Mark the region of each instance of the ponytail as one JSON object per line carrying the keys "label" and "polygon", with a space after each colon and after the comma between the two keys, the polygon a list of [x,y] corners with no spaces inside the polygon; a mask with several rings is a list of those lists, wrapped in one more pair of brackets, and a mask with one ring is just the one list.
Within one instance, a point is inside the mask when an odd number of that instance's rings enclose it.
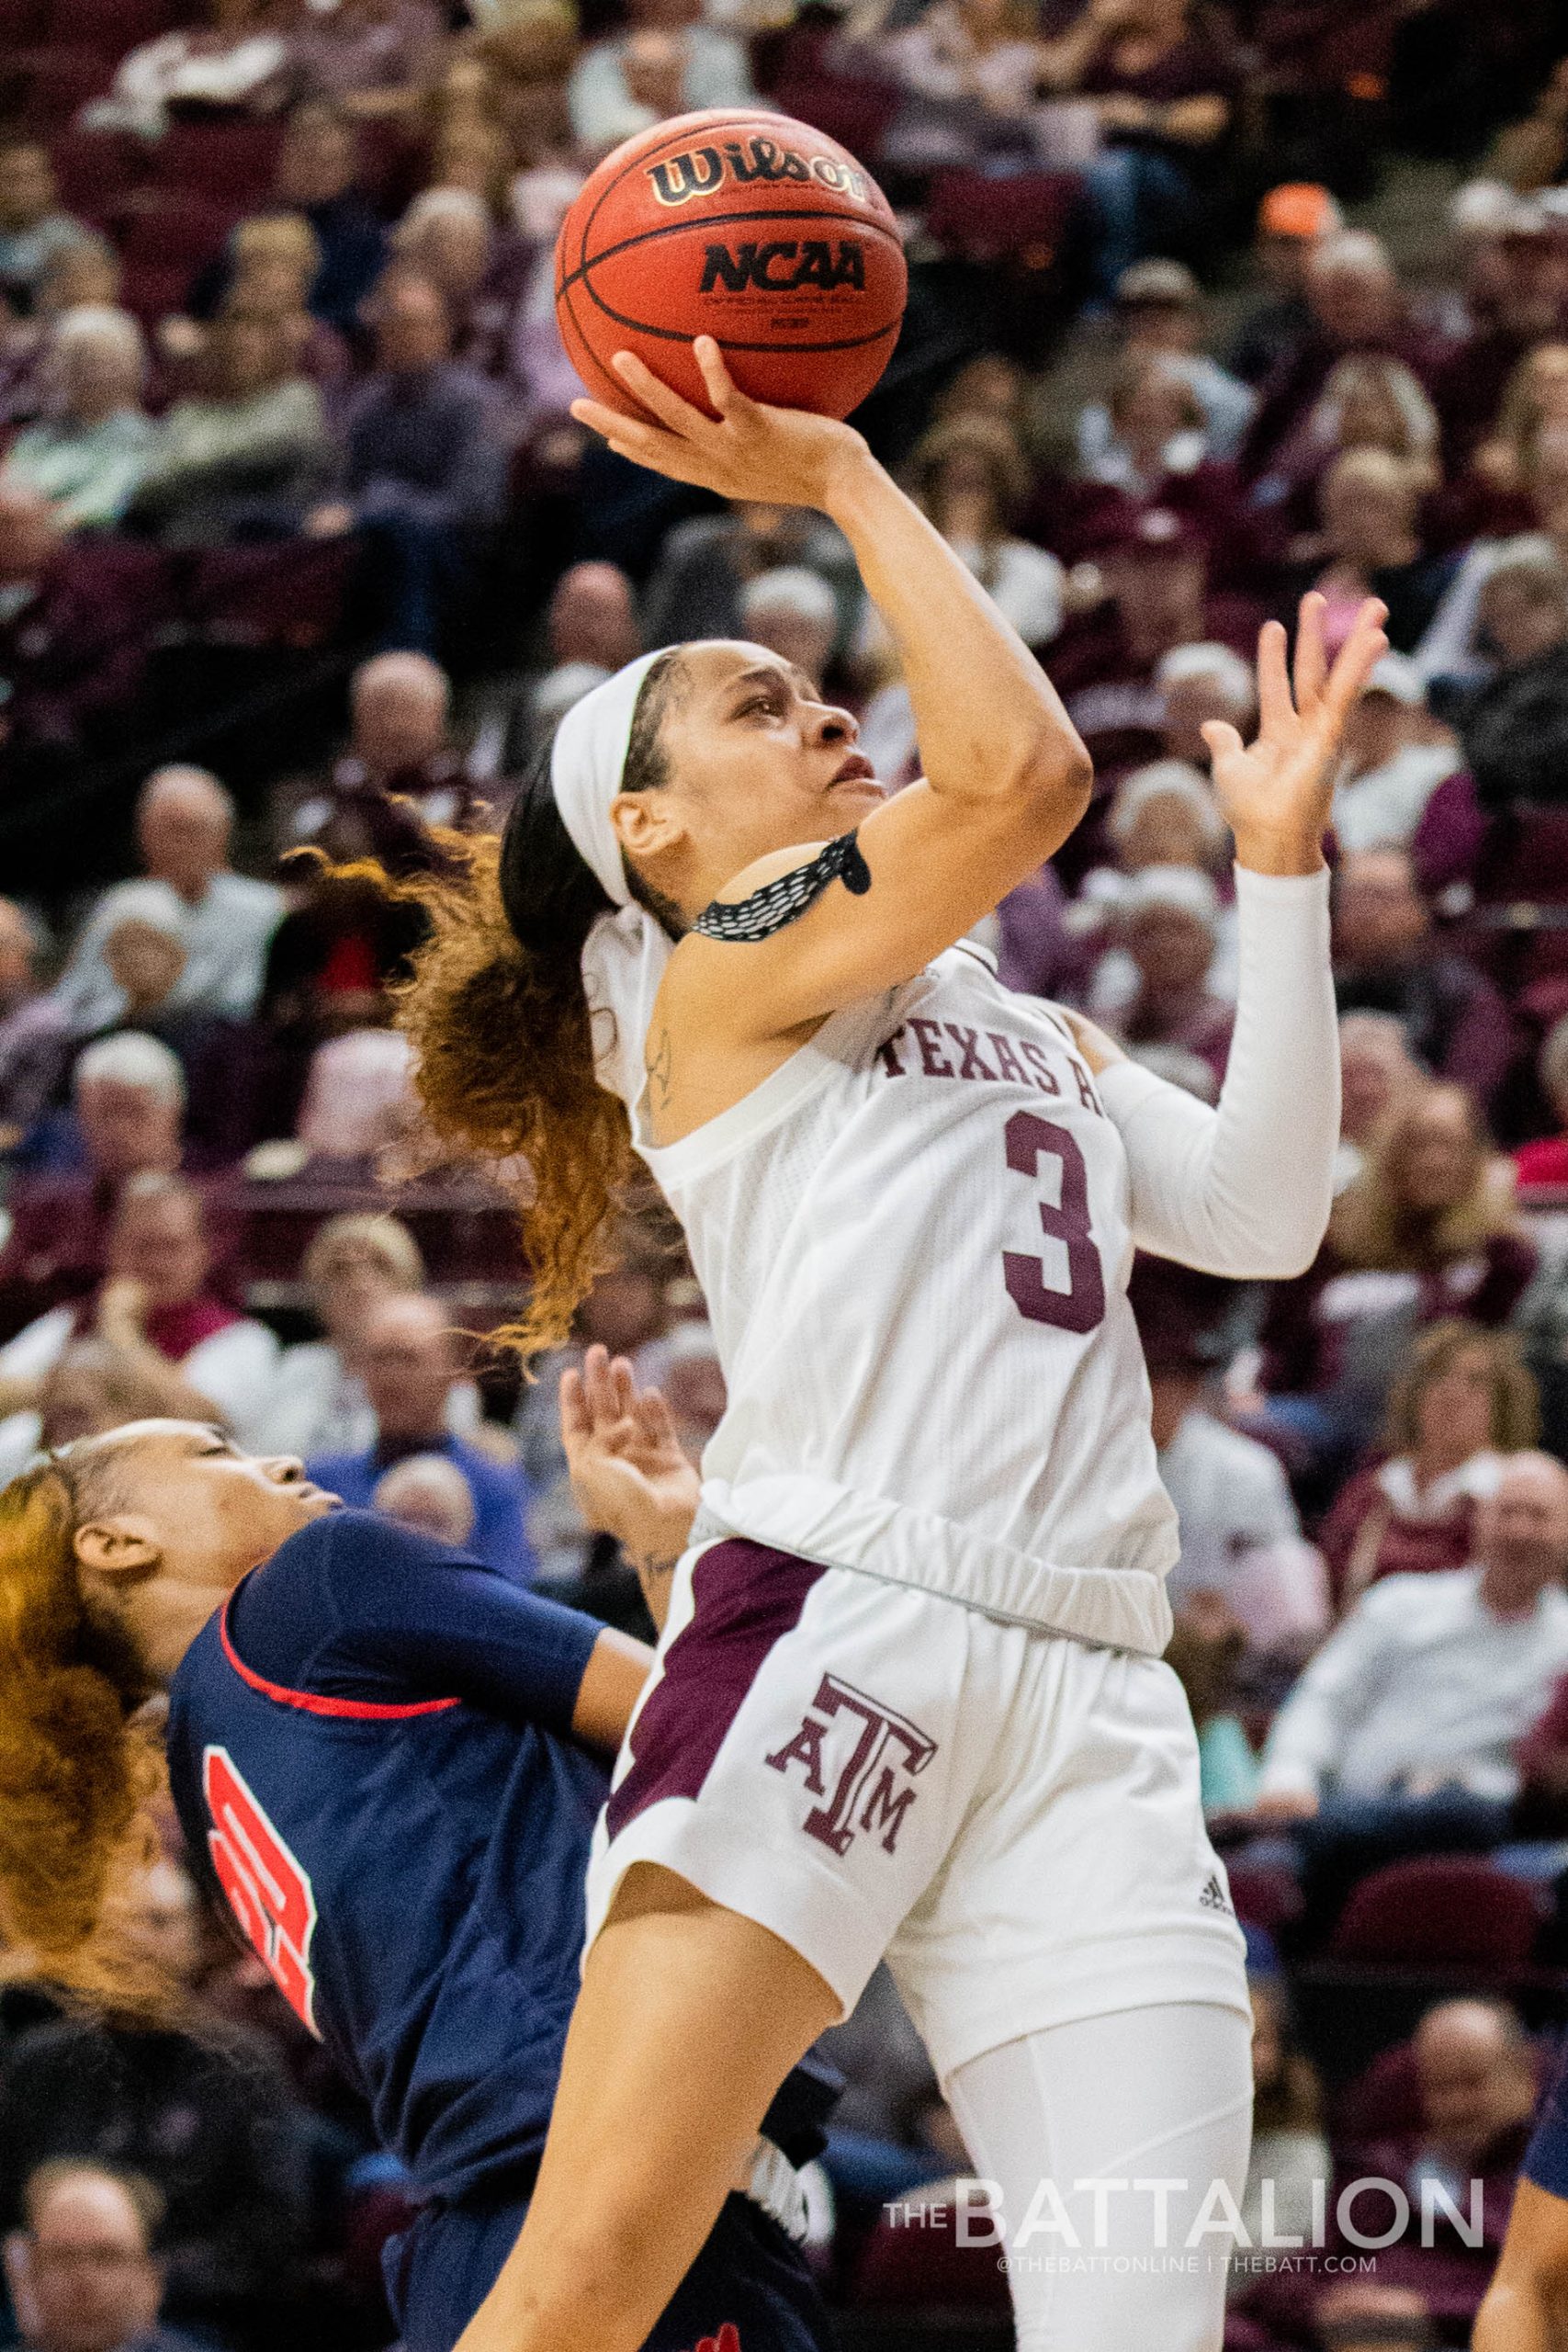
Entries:
{"label": "ponytail", "polygon": [[127,1628],[111,1608],[85,1593],[73,1549],[76,1500],[68,1466],[51,1462],[24,1474],[0,1490],[0,1974],[44,1979],[87,2000],[128,2011],[161,2009],[169,1988],[123,1939],[116,1915],[140,1873],[158,1857],[155,1804],[164,1785],[162,1748],[156,1735],[130,1719],[157,1687]]}

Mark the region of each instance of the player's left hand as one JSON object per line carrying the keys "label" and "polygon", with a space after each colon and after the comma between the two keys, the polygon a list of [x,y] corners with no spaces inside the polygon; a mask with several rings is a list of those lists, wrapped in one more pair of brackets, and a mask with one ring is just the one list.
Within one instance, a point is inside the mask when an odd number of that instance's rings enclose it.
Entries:
{"label": "player's left hand", "polygon": [[1212,757],[1215,793],[1235,837],[1238,864],[1254,870],[1284,875],[1314,872],[1322,865],[1322,842],[1330,820],[1336,770],[1346,720],[1389,643],[1382,630],[1387,607],[1373,598],[1364,602],[1332,668],[1327,662],[1325,639],[1325,599],[1309,593],[1301,605],[1292,678],[1286,658],[1286,631],[1277,620],[1267,623],[1261,632],[1257,668],[1259,712],[1259,733],[1249,747],[1227,721],[1208,721],[1201,729]]}
{"label": "player's left hand", "polygon": [[572,403],[572,417],[600,434],[616,453],[674,480],[709,490],[728,499],[827,509],[841,469],[867,460],[866,444],[857,431],[838,420],[755,401],[738,390],[715,339],[702,335],[692,347],[716,416],[708,416],[660,379],[634,353],[617,352],[612,364],[628,390],[649,413],[647,420],[627,416],[588,398]]}
{"label": "player's left hand", "polygon": [[596,1344],[588,1350],[581,1371],[566,1370],[560,1381],[561,1433],[574,1495],[589,1526],[615,1536],[630,1555],[661,1557],[682,1551],[700,1491],[697,1472],[681,1446],[668,1404],[657,1387],[639,1388],[631,1363]]}

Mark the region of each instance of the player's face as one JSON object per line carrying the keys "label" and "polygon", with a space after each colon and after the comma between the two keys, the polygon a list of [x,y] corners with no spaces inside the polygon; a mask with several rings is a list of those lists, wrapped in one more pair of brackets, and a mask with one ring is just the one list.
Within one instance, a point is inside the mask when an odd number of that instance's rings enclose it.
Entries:
{"label": "player's face", "polygon": [[641,812],[682,831],[692,853],[694,915],[732,877],[772,851],[832,839],[854,828],[889,795],[856,746],[858,726],[851,713],[824,702],[811,679],[762,647],[742,642],[708,642],[687,648],[682,658],[682,675],[659,730],[670,781],[655,795],[625,795],[619,807],[643,802],[662,804]]}
{"label": "player's face", "polygon": [[103,1480],[90,1488],[75,1546],[84,1568],[98,1573],[110,1587],[150,1664],[160,1673],[171,1674],[201,1626],[244,1574],[265,1560],[297,1530],[335,1507],[337,1498],[311,1484],[293,1457],[249,1458],[212,1428],[171,1420],[152,1420],[123,1427],[104,1439],[85,1441],[84,1451],[106,1453]]}

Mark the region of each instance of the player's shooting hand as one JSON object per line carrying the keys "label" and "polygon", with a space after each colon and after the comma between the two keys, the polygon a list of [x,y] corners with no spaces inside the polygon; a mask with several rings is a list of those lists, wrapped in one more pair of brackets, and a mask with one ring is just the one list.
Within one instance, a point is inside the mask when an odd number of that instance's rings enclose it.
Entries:
{"label": "player's shooting hand", "polygon": [[1325,599],[1314,593],[1302,599],[1292,679],[1286,659],[1286,633],[1280,623],[1269,621],[1261,632],[1258,660],[1259,731],[1249,747],[1227,721],[1208,721],[1201,729],[1211,754],[1217,798],[1235,837],[1237,860],[1243,867],[1275,875],[1311,874],[1322,865],[1322,841],[1329,823],[1336,768],[1346,720],[1389,643],[1382,629],[1387,608],[1373,598],[1362,604],[1349,635],[1330,668],[1325,644]]}
{"label": "player's shooting hand", "polygon": [[704,335],[692,347],[716,416],[709,417],[664,383],[631,352],[617,352],[612,364],[628,390],[649,413],[647,420],[627,416],[588,398],[573,403],[571,415],[601,435],[615,452],[671,479],[710,490],[728,499],[828,509],[842,472],[868,463],[866,445],[856,430],[836,420],[754,401],[736,388],[716,342]]}
{"label": "player's shooting hand", "polygon": [[589,1349],[581,1370],[563,1372],[560,1385],[561,1432],[574,1496],[589,1526],[615,1536],[633,1558],[673,1559],[683,1549],[698,1498],[699,1476],[680,1443],[667,1403],[657,1388],[639,1388],[630,1363],[596,1345]]}

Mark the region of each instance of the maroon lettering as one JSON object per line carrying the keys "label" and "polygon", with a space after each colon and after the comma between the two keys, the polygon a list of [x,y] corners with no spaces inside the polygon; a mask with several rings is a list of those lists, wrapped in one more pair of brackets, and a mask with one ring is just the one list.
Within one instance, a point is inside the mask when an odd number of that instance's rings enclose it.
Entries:
{"label": "maroon lettering", "polygon": [[978,1032],[947,1021],[943,1023],[948,1035],[961,1047],[963,1058],[957,1073],[960,1079],[995,1080],[996,1074],[985,1063],[978,1053]]}
{"label": "maroon lettering", "polygon": [[859,1829],[881,1830],[883,1849],[890,1854],[916,1792],[899,1785],[898,1774],[909,1779],[925,1770],[938,1746],[914,1723],[830,1674],[823,1675],[812,1703],[818,1713],[807,1715],[793,1739],[765,1761],[782,1772],[795,1759],[807,1765],[807,1788],[814,1796],[826,1793],[821,1766],[822,1744],[831,1720],[842,1714],[860,1725],[851,1755],[840,1770],[829,1802],[810,1811],[803,1825],[807,1834],[842,1856]]}
{"label": "maroon lettering", "polygon": [[764,1760],[773,1769],[784,1774],[790,1761],[798,1760],[806,1765],[806,1787],[811,1794],[819,1796],[826,1793],[826,1783],[822,1772],[822,1744],[828,1730],[828,1725],[808,1713],[793,1737],[784,1747],[766,1757]]}
{"label": "maroon lettering", "polygon": [[897,1042],[906,1033],[901,1024],[890,1036],[881,1042],[876,1048],[876,1055],[889,1077],[900,1077],[908,1073],[897,1051]]}
{"label": "maroon lettering", "polygon": [[908,1026],[914,1034],[920,1057],[923,1072],[930,1077],[951,1078],[955,1074],[952,1066],[940,1052],[941,1023],[929,1019],[912,1015]]}
{"label": "maroon lettering", "polygon": [[1034,1041],[1025,1038],[1019,1041],[1020,1051],[1034,1076],[1034,1081],[1040,1091],[1052,1095],[1061,1095],[1061,1085],[1043,1051]]}
{"label": "maroon lettering", "polygon": [[1080,1102],[1087,1108],[1100,1114],[1101,1108],[1086,1068],[1073,1057],[1069,1056],[1068,1059],[1076,1080]]}
{"label": "maroon lettering", "polygon": [[987,1035],[998,1061],[999,1076],[1005,1080],[1021,1083],[1029,1083],[1027,1073],[1008,1038],[1000,1033],[987,1032]]}
{"label": "maroon lettering", "polygon": [[1064,1293],[1045,1283],[1043,1261],[1023,1253],[1003,1251],[1005,1283],[1020,1313],[1028,1319],[1082,1336],[1095,1329],[1103,1318],[1106,1306],[1103,1274],[1089,1210],[1087,1170],[1080,1148],[1071,1132],[1028,1111],[1018,1111],[1008,1120],[1005,1131],[1007,1165],[1015,1172],[1035,1179],[1042,1157],[1055,1157],[1060,1164],[1060,1206],[1040,1201],[1038,1214],[1043,1233],[1065,1245],[1069,1285]]}

